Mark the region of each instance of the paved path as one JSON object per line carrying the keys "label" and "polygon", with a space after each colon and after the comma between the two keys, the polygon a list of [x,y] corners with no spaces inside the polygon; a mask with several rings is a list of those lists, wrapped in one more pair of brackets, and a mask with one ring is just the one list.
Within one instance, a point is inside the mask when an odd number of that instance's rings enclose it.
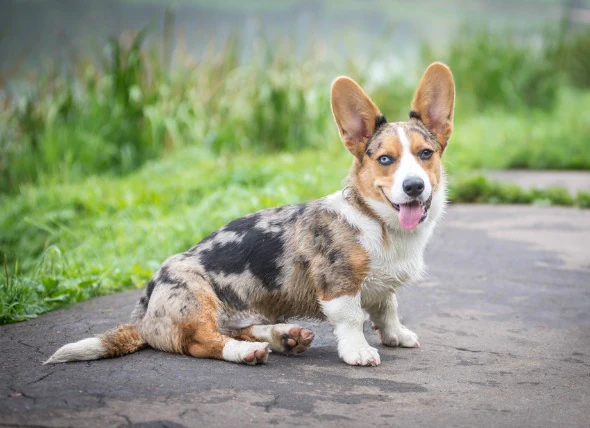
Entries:
{"label": "paved path", "polygon": [[[588,426],[590,414],[590,211],[560,208],[481,206],[454,206],[440,226],[426,255],[430,270],[429,279],[401,290],[401,310],[405,323],[420,335],[422,349],[381,349],[382,366],[374,368],[352,368],[337,359],[334,338],[326,324],[313,325],[318,340],[307,353],[293,358],[272,354],[267,366],[249,367],[146,350],[123,358],[52,366],[40,365],[59,345],[103,331],[126,319],[140,292],[136,291],[92,300],[66,310],[50,313],[28,322],[0,327],[0,427],[16,424],[43,426],[228,427],[279,425],[328,426],[467,426]],[[374,334],[367,331],[371,342],[376,343]]]}

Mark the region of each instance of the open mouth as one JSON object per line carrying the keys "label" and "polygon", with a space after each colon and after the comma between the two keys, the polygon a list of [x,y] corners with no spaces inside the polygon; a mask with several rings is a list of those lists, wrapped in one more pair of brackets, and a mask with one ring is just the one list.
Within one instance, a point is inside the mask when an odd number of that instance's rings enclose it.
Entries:
{"label": "open mouth", "polygon": [[418,224],[425,220],[428,214],[428,210],[432,201],[432,194],[426,201],[414,200],[407,203],[399,204],[393,203],[386,195],[382,187],[381,190],[384,196],[390,203],[395,210],[399,212],[400,225],[406,230],[412,230],[416,228]]}

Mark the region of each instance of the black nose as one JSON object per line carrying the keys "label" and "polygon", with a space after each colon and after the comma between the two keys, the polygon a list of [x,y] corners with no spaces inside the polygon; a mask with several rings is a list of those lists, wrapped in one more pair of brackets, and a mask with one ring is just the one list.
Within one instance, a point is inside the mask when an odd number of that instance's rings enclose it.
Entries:
{"label": "black nose", "polygon": [[411,177],[404,180],[402,184],[403,190],[408,196],[415,197],[421,194],[424,190],[424,181],[417,177]]}

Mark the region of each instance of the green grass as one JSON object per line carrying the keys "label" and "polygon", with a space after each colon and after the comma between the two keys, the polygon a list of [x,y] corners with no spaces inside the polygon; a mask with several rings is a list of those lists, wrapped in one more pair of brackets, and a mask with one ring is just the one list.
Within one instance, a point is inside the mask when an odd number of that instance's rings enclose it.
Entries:
{"label": "green grass", "polygon": [[455,180],[449,191],[449,199],[456,202],[471,203],[510,204],[526,204],[576,206],[580,208],[590,208],[590,192],[579,191],[575,196],[571,196],[569,192],[565,189],[557,187],[549,188],[543,188],[523,189],[516,185],[509,183],[498,182],[492,181],[481,175],[474,175],[463,178],[459,178]]}
{"label": "green grass", "polygon": [[[558,97],[555,108],[550,112],[539,110],[530,110],[526,112],[495,109],[489,109],[483,114],[469,115],[464,111],[459,111],[459,116],[455,122],[455,129],[448,155],[450,170],[458,172],[466,170],[489,169],[518,169],[516,168],[559,170],[569,169],[590,170],[590,92],[576,91],[568,88],[563,90]],[[461,103],[460,94],[456,102]],[[464,109],[459,105],[458,110]]]}

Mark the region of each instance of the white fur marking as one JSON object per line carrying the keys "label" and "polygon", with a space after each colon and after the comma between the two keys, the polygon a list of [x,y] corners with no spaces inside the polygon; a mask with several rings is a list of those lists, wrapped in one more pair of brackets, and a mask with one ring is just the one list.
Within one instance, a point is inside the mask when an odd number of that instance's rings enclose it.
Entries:
{"label": "white fur marking", "polygon": [[278,327],[274,325],[253,325],[251,328],[251,332],[254,337],[265,342],[269,342],[273,341],[272,334],[273,327]]}
{"label": "white fur marking", "polygon": [[268,356],[268,350],[269,344],[266,342],[255,342],[239,341],[231,338],[225,345],[222,352],[222,358],[227,361],[239,363],[255,364],[259,361],[254,360],[250,362],[245,361],[246,355],[259,350],[263,350],[267,351],[266,356],[259,362],[266,363]]}
{"label": "white fur marking", "polygon": [[337,339],[339,356],[349,365],[376,366],[380,364],[380,358],[377,350],[369,345],[363,333],[364,313],[361,307],[361,302],[360,293],[355,296],[344,296],[338,297],[329,301],[321,301],[321,305],[324,313],[330,322],[334,327],[334,333]]}
{"label": "white fur marking", "polygon": [[403,128],[398,126],[397,134],[402,146],[402,155],[400,160],[400,164],[393,177],[393,185],[390,192],[391,201],[397,204],[409,202],[412,199],[403,190],[402,184],[405,179],[412,177],[417,177],[423,180],[425,187],[421,197],[422,201],[426,201],[430,196],[432,192],[432,186],[426,172],[423,167],[419,164],[411,150],[411,144]]}
{"label": "white fur marking", "polygon": [[57,351],[46,361],[42,364],[48,364],[61,363],[71,361],[76,361],[93,360],[98,359],[104,356],[106,350],[99,338],[94,337],[81,340],[77,342],[65,345]]}
{"label": "white fur marking", "polygon": [[395,294],[391,293],[388,299],[384,299],[378,306],[375,306],[369,311],[371,319],[374,325],[379,331],[380,337],[383,344],[389,346],[414,347],[420,347],[417,335],[406,327],[402,325],[398,317],[398,302]]}

